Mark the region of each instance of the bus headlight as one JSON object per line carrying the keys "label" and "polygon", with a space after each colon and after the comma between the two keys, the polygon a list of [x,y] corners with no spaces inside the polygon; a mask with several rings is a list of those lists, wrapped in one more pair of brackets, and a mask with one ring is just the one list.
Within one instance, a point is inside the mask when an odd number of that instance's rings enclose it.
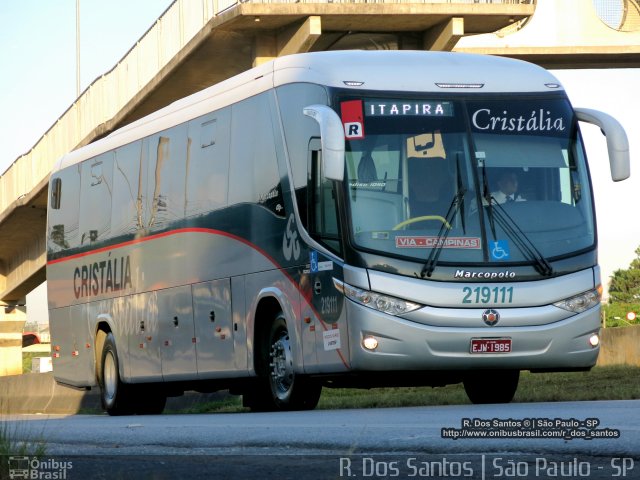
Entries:
{"label": "bus headlight", "polygon": [[333,278],[334,284],[338,290],[342,292],[348,298],[362,305],[387,314],[397,316],[419,309],[422,305],[398,298],[370,291],[357,288]]}
{"label": "bus headlight", "polygon": [[597,288],[555,303],[553,305],[568,311],[576,313],[581,313],[599,304],[601,299],[602,287],[598,286]]}

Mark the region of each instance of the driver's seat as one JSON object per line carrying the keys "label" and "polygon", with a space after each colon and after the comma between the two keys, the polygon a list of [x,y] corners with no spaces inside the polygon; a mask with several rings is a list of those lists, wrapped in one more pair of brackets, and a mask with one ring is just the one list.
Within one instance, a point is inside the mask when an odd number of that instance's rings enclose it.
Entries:
{"label": "driver's seat", "polygon": [[358,181],[365,183],[370,183],[378,180],[377,171],[372,157],[369,152],[364,152],[359,162],[358,167],[357,173],[358,177]]}
{"label": "driver's seat", "polygon": [[448,170],[448,163],[446,159],[440,157],[424,159],[411,158],[408,165],[409,185],[409,200],[410,216],[414,217],[434,215],[445,217],[452,201],[454,189],[453,179]]}

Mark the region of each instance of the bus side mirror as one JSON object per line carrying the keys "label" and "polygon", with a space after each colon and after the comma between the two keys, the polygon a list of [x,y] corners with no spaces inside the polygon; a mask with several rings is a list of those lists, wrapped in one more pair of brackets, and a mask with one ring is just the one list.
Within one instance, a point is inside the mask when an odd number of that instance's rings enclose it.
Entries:
{"label": "bus side mirror", "polygon": [[600,127],[606,138],[610,164],[611,176],[613,181],[619,181],[627,179],[630,175],[630,160],[628,139],[624,129],[620,123],[613,117],[603,112],[590,109],[578,108],[574,109],[578,120],[593,124]]}
{"label": "bus side mirror", "polygon": [[319,124],[321,135],[323,170],[325,178],[329,179],[342,181],[344,178],[344,169],[345,147],[344,132],[341,120],[335,111],[325,105],[310,105],[303,109],[304,115],[311,117]]}

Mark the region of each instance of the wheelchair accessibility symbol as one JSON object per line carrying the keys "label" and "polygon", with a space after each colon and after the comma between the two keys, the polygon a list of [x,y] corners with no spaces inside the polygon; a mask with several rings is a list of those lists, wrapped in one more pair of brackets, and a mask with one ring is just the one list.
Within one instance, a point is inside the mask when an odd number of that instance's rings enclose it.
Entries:
{"label": "wheelchair accessibility symbol", "polygon": [[491,242],[491,255],[493,260],[506,260],[510,259],[510,252],[509,248],[508,241],[504,240],[500,240]]}

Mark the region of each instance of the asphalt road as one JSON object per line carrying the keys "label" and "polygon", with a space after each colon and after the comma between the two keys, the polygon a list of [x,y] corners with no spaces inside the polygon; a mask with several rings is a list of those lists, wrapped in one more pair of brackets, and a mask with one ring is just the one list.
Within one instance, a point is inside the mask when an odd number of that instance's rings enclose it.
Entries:
{"label": "asphalt road", "polygon": [[[228,478],[232,479],[415,478],[640,478],[640,401],[608,401],[465,406],[451,406],[271,413],[110,417],[102,415],[50,416],[22,416],[1,419],[0,431],[10,432],[11,439],[45,439],[47,451],[42,460],[30,460],[30,467],[42,473],[38,478]],[[20,462],[14,458],[12,466]]]}

